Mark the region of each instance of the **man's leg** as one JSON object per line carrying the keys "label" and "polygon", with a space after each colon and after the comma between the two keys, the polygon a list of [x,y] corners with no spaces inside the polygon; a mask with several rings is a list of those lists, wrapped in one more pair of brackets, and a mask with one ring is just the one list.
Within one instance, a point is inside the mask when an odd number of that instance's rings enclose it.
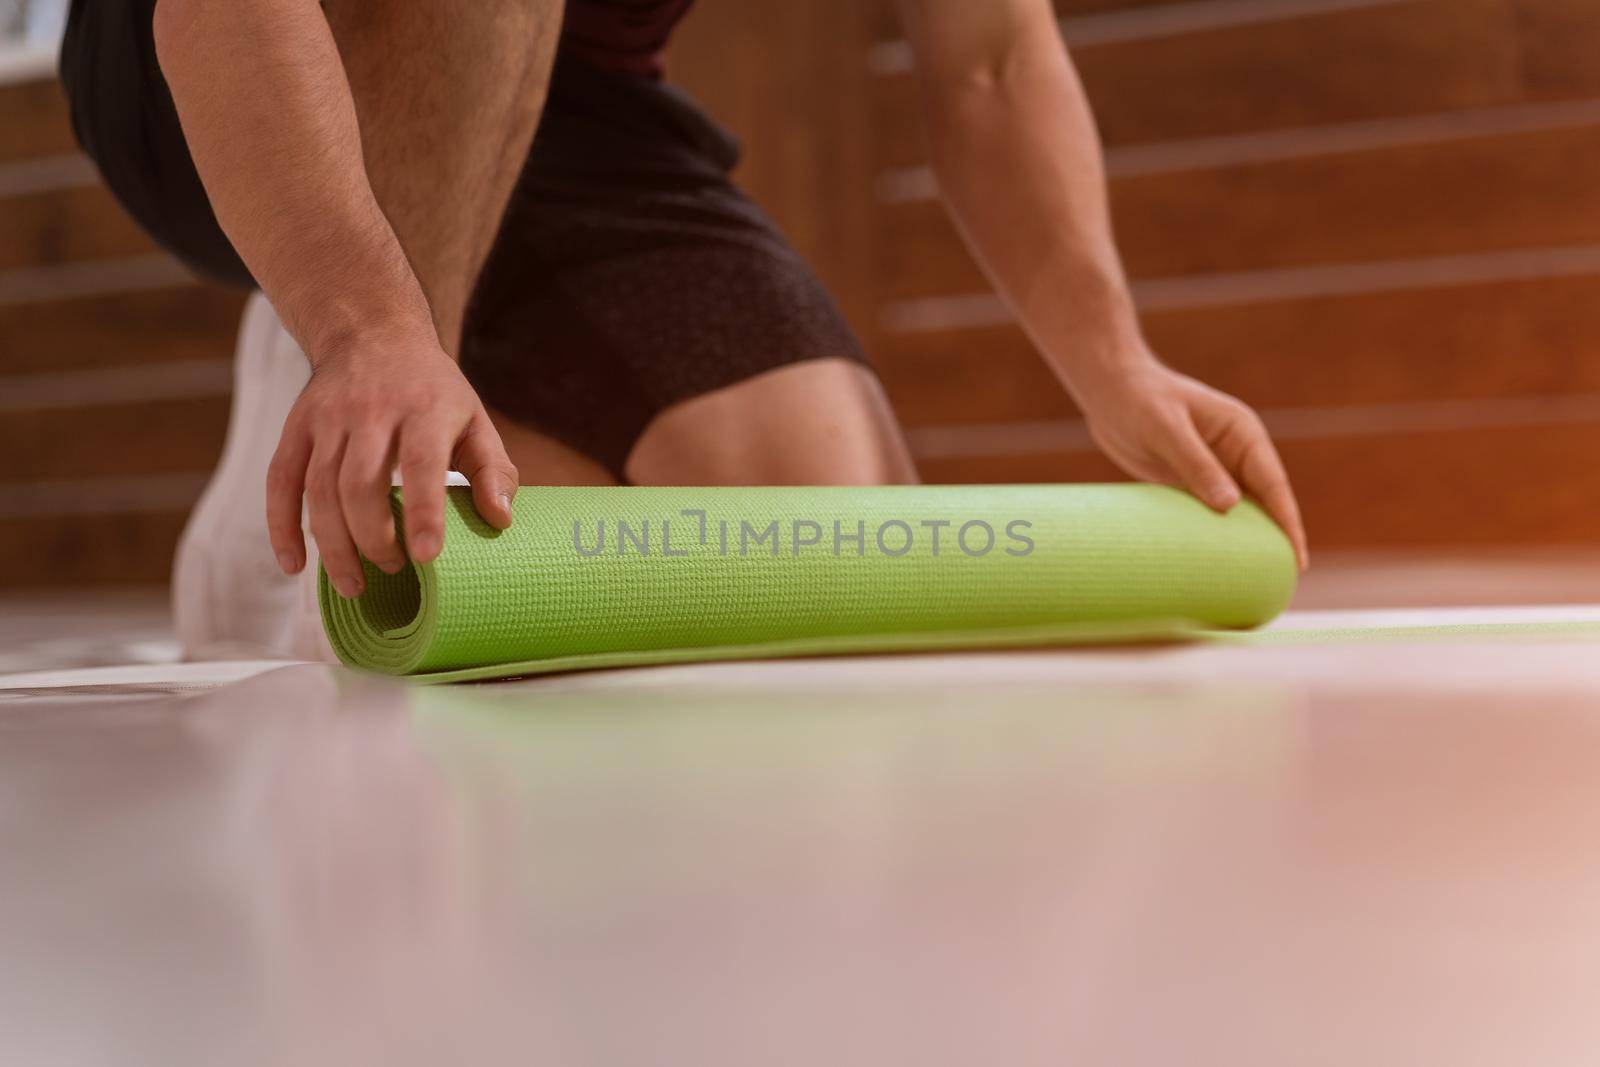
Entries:
{"label": "man's leg", "polygon": [[649,425],[626,461],[628,479],[637,484],[716,485],[761,484],[900,484],[917,482],[915,466],[877,378],[859,363],[842,359],[821,359],[789,364],[668,408]]}
{"label": "man's leg", "polygon": [[465,306],[498,229],[507,201],[525,160],[543,104],[561,24],[564,0],[325,0],[324,9],[351,84],[368,175],[374,191],[430,301],[443,348],[456,355]]}
{"label": "man's leg", "polygon": [[616,485],[616,479],[603,464],[582,453],[499,412],[485,399],[491,417],[509,457],[520,472],[523,484],[552,485]]}

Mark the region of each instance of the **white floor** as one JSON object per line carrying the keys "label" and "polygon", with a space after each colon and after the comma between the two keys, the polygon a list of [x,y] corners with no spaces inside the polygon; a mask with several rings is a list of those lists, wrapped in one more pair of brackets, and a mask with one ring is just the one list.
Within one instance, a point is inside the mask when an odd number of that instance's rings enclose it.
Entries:
{"label": "white floor", "polygon": [[[1600,1046],[1600,641],[1572,636],[874,658],[667,668],[466,687],[416,688],[315,665],[164,666],[160,605],[130,595],[90,609],[62,600],[0,606],[1,669],[47,671],[0,682],[0,1063],[13,1064],[956,1064],[1507,1064],[1588,1064]],[[1452,569],[1356,567],[1307,587],[1306,610],[1512,601],[1519,592],[1572,604],[1593,572],[1501,558]],[[1570,607],[1489,613],[1491,618],[1596,615]]]}

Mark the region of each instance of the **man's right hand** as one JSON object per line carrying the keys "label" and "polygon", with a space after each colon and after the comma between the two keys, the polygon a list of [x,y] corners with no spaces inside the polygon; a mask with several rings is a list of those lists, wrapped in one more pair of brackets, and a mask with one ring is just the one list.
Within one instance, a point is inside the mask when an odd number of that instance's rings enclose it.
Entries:
{"label": "man's right hand", "polygon": [[[427,327],[375,336],[314,356],[314,373],[288,416],[267,476],[267,518],[274,552],[285,573],[298,573],[305,565],[305,546],[301,531],[301,504],[304,497],[324,568],[336,590],[344,597],[358,596],[365,587],[358,553],[390,575],[404,567],[407,550],[415,562],[431,562],[443,546],[445,472],[455,468],[470,480],[477,512],[495,528],[508,528],[519,478],[479,398]],[[389,502],[391,475],[397,465],[405,488],[405,551],[401,548]]]}

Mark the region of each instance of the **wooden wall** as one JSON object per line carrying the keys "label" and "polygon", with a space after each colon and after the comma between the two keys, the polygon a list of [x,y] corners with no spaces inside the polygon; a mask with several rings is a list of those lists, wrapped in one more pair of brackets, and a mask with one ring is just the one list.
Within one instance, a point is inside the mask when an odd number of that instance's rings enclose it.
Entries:
{"label": "wooden wall", "polygon": [[0,588],[55,583],[135,583],[164,581],[184,518],[220,448],[226,422],[232,347],[243,296],[195,283],[129,221],[75,148],[58,88],[51,80],[0,86]]}
{"label": "wooden wall", "polygon": [[[1576,0],[1058,0],[1062,23],[1095,104],[1109,153],[1116,220],[1151,339],[1168,361],[1258,405],[1279,437],[1318,547],[1564,543],[1600,535],[1590,458],[1600,451],[1600,5]],[[1089,446],[1076,413],[994,296],[944,217],[924,156],[906,50],[883,0],[701,0],[672,49],[671,72],[746,141],[742,178],[831,284],[877,360],[929,480],[982,481],[1115,477]],[[239,296],[195,283],[130,225],[75,150],[53,82],[0,86],[0,584],[161,581],[182,519],[220,448]]]}
{"label": "wooden wall", "polygon": [[[1094,103],[1108,153],[1116,226],[1152,343],[1169,362],[1257,405],[1274,431],[1301,496],[1313,541],[1320,546],[1458,545],[1589,540],[1600,533],[1593,458],[1600,445],[1600,7],[1591,0],[1211,0],[1166,5],[1122,0],[1061,0],[1062,26]],[[1088,444],[1080,419],[990,290],[943,213],[916,129],[910,57],[887,19],[876,26],[871,97],[878,223],[876,353],[928,479],[957,481],[1101,479],[1116,473]]]}

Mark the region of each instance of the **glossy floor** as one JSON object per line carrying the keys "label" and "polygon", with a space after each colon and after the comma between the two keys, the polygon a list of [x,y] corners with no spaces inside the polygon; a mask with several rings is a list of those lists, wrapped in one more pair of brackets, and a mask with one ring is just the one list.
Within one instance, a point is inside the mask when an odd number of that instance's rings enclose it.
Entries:
{"label": "glossy floor", "polygon": [[[147,668],[0,687],[0,1062],[7,1064],[1053,1064],[1559,1064],[1592,1062],[1600,1037],[1600,643],[1586,638],[1467,638],[1415,641],[885,658],[670,668],[423,690],[316,665]],[[161,621],[132,602],[104,610],[158,660]],[[60,660],[82,626],[34,624]],[[77,648],[110,658],[111,635]]]}

